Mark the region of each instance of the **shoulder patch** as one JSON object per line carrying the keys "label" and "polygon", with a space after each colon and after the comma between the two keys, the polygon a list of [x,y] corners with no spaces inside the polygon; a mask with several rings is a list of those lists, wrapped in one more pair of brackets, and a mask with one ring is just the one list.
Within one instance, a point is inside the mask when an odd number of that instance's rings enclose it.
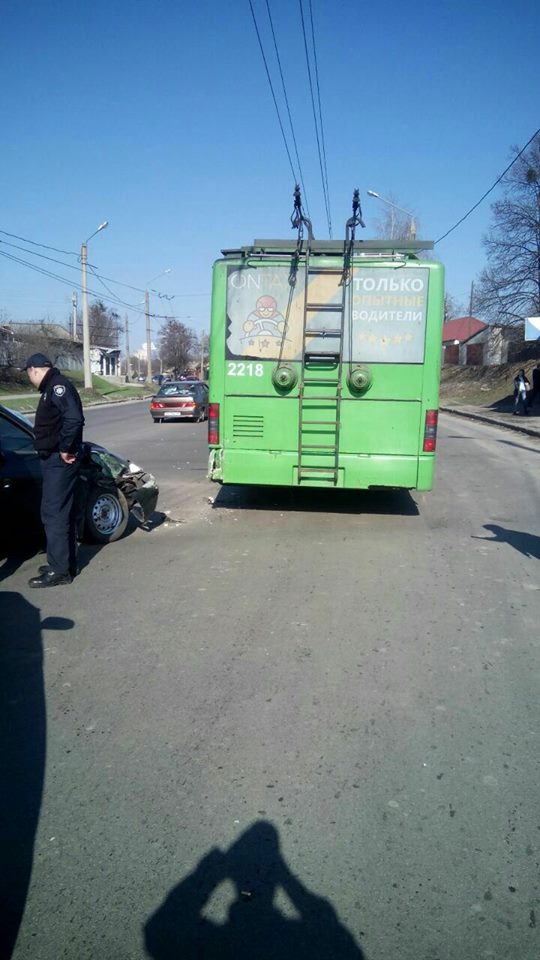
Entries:
{"label": "shoulder patch", "polygon": [[64,385],[58,385],[54,386],[54,392],[56,396],[60,397],[64,395],[66,389]]}

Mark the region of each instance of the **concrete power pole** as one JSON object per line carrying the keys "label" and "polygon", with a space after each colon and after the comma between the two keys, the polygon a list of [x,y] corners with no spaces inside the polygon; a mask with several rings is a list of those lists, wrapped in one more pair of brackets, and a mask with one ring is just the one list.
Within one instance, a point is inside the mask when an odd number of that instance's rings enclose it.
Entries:
{"label": "concrete power pole", "polygon": [[204,378],[204,372],[203,374],[204,366],[204,329],[201,333],[200,344],[200,377],[202,381]]}
{"label": "concrete power pole", "polygon": [[473,312],[474,292],[474,282],[475,281],[471,282],[470,298],[469,305],[469,316],[473,316],[472,310]]}
{"label": "concrete power pole", "polygon": [[77,294],[74,290],[72,297],[72,339],[75,340],[77,339],[77,307],[78,303],[77,298]]}
{"label": "concrete power pole", "polygon": [[126,361],[125,380],[127,384],[130,379],[130,357],[129,336],[129,332],[128,315],[126,312],[125,317],[125,339]]}
{"label": "concrete power pole", "polygon": [[83,351],[84,373],[84,385],[85,389],[92,389],[92,384],[91,362],[90,351],[90,339],[88,309],[87,272],[87,243],[81,244],[82,288],[83,310]]}
{"label": "concrete power pole", "polygon": [[147,381],[151,382],[152,373],[151,354],[151,334],[149,308],[149,291],[145,290],[145,305],[146,327],[146,336],[147,344],[146,342],[147,364]]}

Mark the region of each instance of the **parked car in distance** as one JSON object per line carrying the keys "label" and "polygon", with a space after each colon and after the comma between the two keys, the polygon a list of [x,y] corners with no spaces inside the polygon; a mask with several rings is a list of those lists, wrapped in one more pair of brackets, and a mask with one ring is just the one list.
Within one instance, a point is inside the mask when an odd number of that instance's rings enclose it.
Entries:
{"label": "parked car in distance", "polygon": [[156,395],[152,399],[150,405],[150,412],[154,423],[160,423],[166,420],[187,418],[201,422],[208,417],[208,389],[207,385],[198,380],[186,380],[164,382]]}
{"label": "parked car in distance", "polygon": [[[121,537],[127,527],[130,511],[141,524],[147,521],[156,508],[159,491],[155,478],[133,463],[92,442],[85,442],[83,446],[82,467],[76,496],[78,509],[78,537],[101,543],[113,542]],[[21,540],[31,539],[42,532],[40,512],[42,476],[39,458],[34,448],[32,423],[23,416],[0,405],[0,527],[3,533]]]}

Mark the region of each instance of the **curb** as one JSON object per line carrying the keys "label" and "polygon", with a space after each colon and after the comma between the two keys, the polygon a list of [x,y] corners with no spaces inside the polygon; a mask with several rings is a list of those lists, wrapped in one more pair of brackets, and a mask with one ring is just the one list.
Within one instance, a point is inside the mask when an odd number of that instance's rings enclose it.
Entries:
{"label": "curb", "polygon": [[441,412],[447,413],[465,418],[482,422],[506,429],[525,434],[532,437],[540,438],[540,429],[530,428],[498,419],[485,415],[467,410],[459,410],[455,408],[440,406],[439,408]]}

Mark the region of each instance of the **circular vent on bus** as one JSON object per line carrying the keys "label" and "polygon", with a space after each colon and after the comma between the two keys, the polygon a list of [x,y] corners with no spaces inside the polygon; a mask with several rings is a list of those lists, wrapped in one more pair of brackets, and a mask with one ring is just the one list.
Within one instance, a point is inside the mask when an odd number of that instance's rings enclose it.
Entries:
{"label": "circular vent on bus", "polygon": [[281,391],[287,391],[293,388],[297,382],[298,379],[296,370],[292,367],[287,365],[280,365],[273,370],[272,375],[272,382],[277,389]]}
{"label": "circular vent on bus", "polygon": [[372,381],[372,371],[368,368],[363,366],[351,367],[347,379],[349,387],[352,392],[359,393],[367,391],[371,385]]}

